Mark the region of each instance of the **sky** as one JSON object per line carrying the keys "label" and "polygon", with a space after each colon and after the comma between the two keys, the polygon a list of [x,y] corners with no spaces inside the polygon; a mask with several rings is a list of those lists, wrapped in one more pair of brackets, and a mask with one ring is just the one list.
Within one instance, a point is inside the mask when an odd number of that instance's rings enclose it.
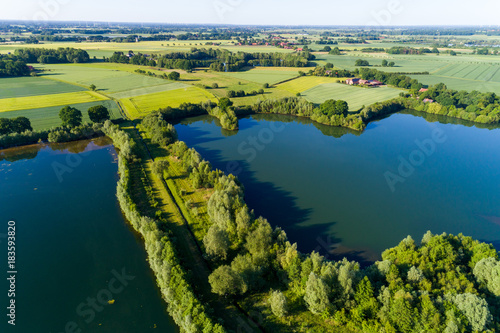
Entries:
{"label": "sky", "polygon": [[370,26],[403,25],[500,25],[500,0],[456,0],[452,1],[424,0],[415,1],[403,0],[195,0],[149,0],[143,1],[113,0],[15,0],[13,1],[3,1],[0,13],[0,20],[71,21],[130,22],[187,23],[197,23],[261,25],[347,25]]}

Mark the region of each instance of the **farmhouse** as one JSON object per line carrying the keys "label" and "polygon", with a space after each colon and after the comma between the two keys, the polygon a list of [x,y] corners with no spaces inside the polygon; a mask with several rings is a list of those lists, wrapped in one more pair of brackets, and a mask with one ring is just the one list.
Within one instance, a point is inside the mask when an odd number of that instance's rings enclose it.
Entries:
{"label": "farmhouse", "polygon": [[349,85],[359,85],[378,86],[383,85],[383,83],[379,81],[375,80],[367,80],[356,78],[350,78],[345,81],[345,83]]}
{"label": "farmhouse", "polygon": [[422,101],[425,103],[434,103],[434,100],[426,98]]}
{"label": "farmhouse", "polygon": [[346,80],[345,83],[351,85],[355,85],[359,84],[360,79],[358,78],[350,78]]}
{"label": "farmhouse", "polygon": [[421,92],[425,92],[429,90],[425,88],[424,88],[422,88],[418,91]]}

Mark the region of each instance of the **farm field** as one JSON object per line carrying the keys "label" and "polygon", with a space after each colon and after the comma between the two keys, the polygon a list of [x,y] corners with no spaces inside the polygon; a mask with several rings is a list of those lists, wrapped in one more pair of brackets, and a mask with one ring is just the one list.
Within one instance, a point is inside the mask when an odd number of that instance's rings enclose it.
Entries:
{"label": "farm field", "polygon": [[307,70],[305,69],[278,68],[272,67],[274,68],[254,68],[247,71],[237,72],[224,73],[224,75],[230,76],[237,79],[242,79],[254,82],[261,84],[268,83],[271,85],[287,80],[291,79],[298,76],[298,70]]}
{"label": "farm field", "polygon": [[[51,106],[53,107],[40,108],[24,110],[12,111],[0,113],[0,117],[11,118],[22,116],[26,117],[29,119],[34,130],[44,130],[61,125],[61,120],[59,117],[59,112],[63,106]],[[122,118],[117,105],[114,101],[108,100],[95,102],[71,104],[66,104],[81,110],[83,117],[83,122],[90,122],[87,111],[91,107],[97,105],[102,105],[108,108],[110,112],[110,119],[117,119]]]}
{"label": "farm field", "polygon": [[306,99],[314,103],[322,103],[328,99],[332,99],[336,100],[340,99],[348,102],[350,112],[357,111],[364,105],[366,106],[374,103],[391,99],[399,96],[402,90],[390,87],[364,88],[350,86],[345,84],[335,83],[325,83],[308,90],[302,93],[302,96]]}
{"label": "farm field", "polygon": [[37,65],[36,68],[44,69],[48,71],[44,73],[42,77],[65,82],[85,87],[89,87],[92,83],[101,91],[106,94],[154,86],[165,85],[173,82],[172,81],[151,77],[145,75],[133,74],[125,71],[113,69],[88,66],[84,64],[59,64],[55,65]]}
{"label": "farm field", "polygon": [[84,88],[52,80],[48,80],[40,77],[16,77],[12,78],[0,78],[0,99],[7,98],[16,98],[23,97],[65,93],[84,91]]}
{"label": "farm field", "polygon": [[15,98],[8,98],[0,99],[0,115],[4,112],[30,109],[37,108],[42,108],[54,106],[60,106],[83,103],[94,102],[109,99],[95,92],[87,91],[80,92],[59,94],[54,94],[39,96],[34,96]]}
{"label": "farm field", "polygon": [[277,88],[285,90],[293,94],[301,93],[305,91],[321,84],[328,83],[334,83],[342,79],[336,78],[325,77],[313,76],[303,76],[287,82],[278,85]]}
{"label": "farm field", "polygon": [[482,81],[466,79],[451,77],[435,75],[411,75],[411,77],[416,79],[420,82],[425,85],[434,85],[439,83],[443,83],[449,88],[457,90],[464,90],[469,91],[476,90],[482,92],[493,92],[498,93],[500,90],[500,82]]}
{"label": "farm field", "polygon": [[173,90],[123,99],[119,101],[123,106],[131,119],[142,118],[152,111],[162,108],[171,107],[177,107],[184,102],[197,103],[209,100],[216,102],[217,100],[213,95],[202,89],[195,87],[189,87],[187,88]]}

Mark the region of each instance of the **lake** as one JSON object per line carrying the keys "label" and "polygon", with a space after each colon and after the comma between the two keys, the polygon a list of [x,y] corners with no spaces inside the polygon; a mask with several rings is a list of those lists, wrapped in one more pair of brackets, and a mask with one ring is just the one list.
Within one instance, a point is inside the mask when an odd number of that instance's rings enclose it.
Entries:
{"label": "lake", "polygon": [[5,276],[0,283],[3,314],[0,332],[178,332],[176,325],[167,314],[166,307],[147,262],[143,242],[123,218],[115,195],[117,179],[117,155],[109,139],[102,138],[91,141],[81,141],[69,144],[39,145],[0,151],[0,242],[3,277],[7,270],[6,237],[8,221],[16,221],[16,327],[7,325],[6,308],[10,300],[7,296],[8,285]]}
{"label": "lake", "polygon": [[176,125],[180,140],[197,149],[214,167],[237,175],[245,187],[246,202],[256,214],[266,217],[272,225],[282,227],[292,242],[297,242],[301,251],[318,251],[330,259],[349,258],[369,263],[379,259],[383,250],[396,245],[409,234],[418,243],[427,230],[437,233],[459,233],[499,245],[500,239],[500,175],[497,168],[500,163],[500,129],[478,128],[454,119],[404,112],[370,123],[363,133],[317,124],[307,119],[280,115],[254,115],[240,120],[240,130],[236,132],[223,131],[212,117],[204,116],[184,120]]}

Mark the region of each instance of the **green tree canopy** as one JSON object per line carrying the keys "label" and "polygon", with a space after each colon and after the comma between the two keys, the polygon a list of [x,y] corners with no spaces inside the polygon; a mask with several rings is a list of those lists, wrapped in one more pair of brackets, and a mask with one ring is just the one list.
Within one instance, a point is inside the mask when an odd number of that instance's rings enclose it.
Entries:
{"label": "green tree canopy", "polygon": [[65,126],[69,126],[73,127],[78,126],[82,123],[82,115],[81,111],[75,108],[68,106],[64,106],[59,113],[59,116],[62,121],[62,125]]}
{"label": "green tree canopy", "polygon": [[100,123],[111,118],[108,110],[105,106],[101,105],[95,105],[97,106],[90,107],[88,110],[88,114],[91,121],[95,123]]}

